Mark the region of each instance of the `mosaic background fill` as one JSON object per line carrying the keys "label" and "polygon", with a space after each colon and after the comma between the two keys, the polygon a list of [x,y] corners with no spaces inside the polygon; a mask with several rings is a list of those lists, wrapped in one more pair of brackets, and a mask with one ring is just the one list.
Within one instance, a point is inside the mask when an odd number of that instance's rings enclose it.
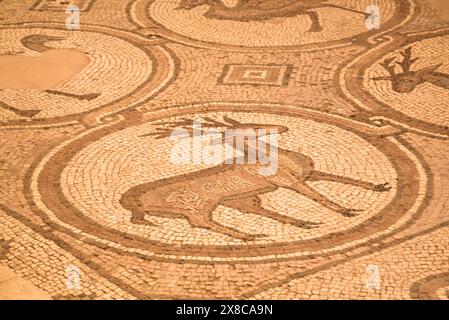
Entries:
{"label": "mosaic background fill", "polygon": [[[449,110],[449,64],[446,53],[449,46],[449,23],[445,4],[434,0],[332,0],[328,1],[258,0],[78,0],[69,2],[80,8],[80,30],[66,30],[67,2],[44,0],[0,0],[0,267],[0,298],[93,299],[449,299]],[[194,119],[222,133],[227,129],[252,128],[276,129],[279,140],[279,167],[275,176],[265,177],[258,174],[259,164],[174,163],[169,160],[175,143],[168,135],[176,125],[190,129]],[[380,29],[367,30],[365,7],[377,4],[381,13]]]}

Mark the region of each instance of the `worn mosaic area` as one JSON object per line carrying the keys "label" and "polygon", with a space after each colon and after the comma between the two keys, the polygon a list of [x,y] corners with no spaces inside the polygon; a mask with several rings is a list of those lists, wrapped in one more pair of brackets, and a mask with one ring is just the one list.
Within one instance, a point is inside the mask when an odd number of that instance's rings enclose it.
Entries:
{"label": "worn mosaic area", "polygon": [[[249,0],[23,0],[0,0],[0,191],[0,264],[37,290],[54,299],[449,299],[449,59],[449,11],[444,1],[426,0]],[[178,127],[193,131],[193,120],[223,136],[226,130],[262,129],[276,131],[279,142],[275,175],[261,175],[261,164],[212,162],[174,162],[172,156],[176,143],[169,134]],[[366,7],[375,4],[381,12],[380,29],[366,29]],[[66,29],[67,5],[75,5],[80,9],[81,29]],[[0,282],[1,299],[9,296]]]}

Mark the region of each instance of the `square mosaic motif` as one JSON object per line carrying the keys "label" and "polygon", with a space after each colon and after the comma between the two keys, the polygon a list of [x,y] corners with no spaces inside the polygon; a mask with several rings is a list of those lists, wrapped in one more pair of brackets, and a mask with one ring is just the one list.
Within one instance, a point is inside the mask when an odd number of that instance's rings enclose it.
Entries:
{"label": "square mosaic motif", "polygon": [[95,0],[37,0],[32,6],[29,10],[44,11],[65,11],[68,5],[75,5],[83,12],[89,11],[94,4]]}
{"label": "square mosaic motif", "polygon": [[223,68],[223,73],[218,82],[219,84],[232,85],[238,85],[245,84],[256,85],[279,86],[287,86],[293,69],[293,65],[248,65],[228,64]]}

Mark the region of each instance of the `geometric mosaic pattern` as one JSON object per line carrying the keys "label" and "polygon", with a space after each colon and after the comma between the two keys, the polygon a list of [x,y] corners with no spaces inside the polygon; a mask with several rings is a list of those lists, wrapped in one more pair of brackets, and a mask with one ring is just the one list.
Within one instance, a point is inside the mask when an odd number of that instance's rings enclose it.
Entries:
{"label": "geometric mosaic pattern", "polygon": [[280,66],[274,65],[226,65],[224,68],[222,77],[219,79],[219,83],[231,85],[231,84],[240,85],[244,84],[257,85],[282,86],[287,86],[291,74],[293,69],[293,65]]}
{"label": "geometric mosaic pattern", "polygon": [[[449,299],[449,110],[449,61],[449,23],[444,2],[435,0],[376,0],[381,14],[380,29],[367,29],[365,12],[372,0],[292,1],[247,1],[141,0],[129,1],[91,0],[70,2],[81,9],[81,29],[67,30],[67,2],[46,0],[0,1],[0,264],[0,297],[14,297],[15,280],[28,291],[59,299]],[[228,130],[247,132],[257,129],[276,135],[276,173],[264,176],[261,157],[251,163],[235,161],[249,156],[252,147],[248,142],[241,147],[225,137]],[[233,162],[203,162],[213,151],[210,146],[231,147]],[[176,162],[173,155],[180,141],[201,151],[199,155],[190,149]],[[209,142],[192,138],[195,131],[215,133]],[[273,137],[254,132],[271,147]],[[174,129],[183,129],[184,135],[170,136]]]}

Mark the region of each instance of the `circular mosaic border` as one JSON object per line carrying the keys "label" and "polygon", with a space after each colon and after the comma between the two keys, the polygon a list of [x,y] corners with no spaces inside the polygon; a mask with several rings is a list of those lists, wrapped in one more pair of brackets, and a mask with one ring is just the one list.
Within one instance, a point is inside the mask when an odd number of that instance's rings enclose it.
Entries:
{"label": "circular mosaic border", "polygon": [[150,8],[155,0],[136,0],[128,5],[128,20],[133,23],[139,28],[146,28],[165,37],[170,40],[193,46],[209,48],[220,48],[228,50],[245,51],[256,51],[277,50],[281,51],[298,50],[305,51],[345,46],[355,43],[365,43],[372,38],[391,31],[408,19],[413,12],[413,1],[409,0],[395,0],[396,4],[396,9],[393,15],[387,22],[383,23],[381,30],[371,30],[342,39],[315,43],[281,46],[269,46],[251,47],[243,45],[236,45],[219,43],[206,41],[194,38],[190,36],[180,34],[170,30],[166,27],[154,19],[150,14]]}
{"label": "circular mosaic border", "polygon": [[[66,163],[80,150],[91,143],[111,133],[149,121],[154,121],[166,118],[165,112],[155,112],[137,120],[136,114],[125,120],[87,132],[79,137],[65,143],[48,154],[36,168],[31,185],[34,208],[40,208],[37,212],[59,229],[82,239],[91,238],[90,242],[103,246],[109,246],[123,252],[167,260],[182,260],[224,262],[269,260],[274,257],[295,258],[311,255],[325,255],[334,250],[344,250],[351,245],[359,245],[363,242],[375,242],[380,233],[392,233],[397,227],[391,227],[398,222],[402,223],[418,213],[417,201],[422,195],[423,179],[420,183],[420,170],[417,166],[417,159],[411,159],[411,153],[393,138],[375,137],[356,130],[350,130],[374,146],[388,157],[398,174],[397,192],[392,202],[371,219],[350,230],[327,235],[317,239],[285,243],[276,243],[268,245],[224,246],[207,247],[192,245],[169,245],[108,229],[91,221],[68,202],[61,191],[60,177]],[[277,107],[275,112],[269,107],[259,107],[257,111],[251,106],[246,106],[246,111],[257,112],[264,112],[308,118],[322,123],[325,119],[295,112],[287,107]],[[191,114],[204,111],[202,106],[170,110],[171,116]],[[243,106],[230,106],[213,106],[210,111],[242,111]],[[55,223],[54,217],[61,222]]]}
{"label": "circular mosaic border", "polygon": [[[348,66],[344,67],[340,75],[341,83],[343,83],[342,89],[345,95],[356,104],[361,111],[369,111],[372,117],[382,117],[385,121],[397,126],[406,128],[417,133],[446,139],[449,135],[449,127],[440,123],[431,122],[428,118],[426,119],[397,108],[388,104],[371,92],[369,84],[373,77],[389,75],[386,70],[381,70],[379,66],[385,59],[393,56],[397,57],[396,61],[401,61],[400,55],[407,48],[413,48],[416,44],[439,37],[447,37],[449,34],[449,30],[447,29],[408,35],[396,34],[390,37],[388,42],[383,45],[367,50],[354,60],[350,62]],[[391,91],[391,80],[384,80],[382,84],[386,88],[380,88],[379,91],[386,95]],[[420,51],[412,51],[413,58],[420,57]],[[371,70],[375,68],[379,69],[381,73],[375,73]],[[422,105],[420,101],[416,101],[416,105]],[[430,88],[431,84],[424,84]],[[398,74],[402,71],[396,69]],[[426,90],[426,88],[420,90]]]}
{"label": "circular mosaic border", "polygon": [[[123,110],[138,106],[153,97],[169,85],[176,75],[175,67],[179,64],[173,51],[157,42],[153,42],[140,35],[123,30],[100,26],[83,25],[83,31],[94,33],[98,33],[117,38],[131,45],[144,53],[152,64],[152,69],[149,77],[145,80],[136,88],[125,95],[117,98],[112,101],[85,111],[78,113],[53,117],[41,118],[29,118],[22,120],[11,120],[7,122],[8,124],[29,126],[35,123],[41,125],[52,123],[67,123],[71,121],[85,121],[89,124],[96,122],[101,122],[100,118],[109,115],[114,114]],[[4,27],[1,29],[37,29],[46,30],[67,31],[64,27],[58,24],[50,23],[46,24],[38,23],[28,23],[24,24]]]}

